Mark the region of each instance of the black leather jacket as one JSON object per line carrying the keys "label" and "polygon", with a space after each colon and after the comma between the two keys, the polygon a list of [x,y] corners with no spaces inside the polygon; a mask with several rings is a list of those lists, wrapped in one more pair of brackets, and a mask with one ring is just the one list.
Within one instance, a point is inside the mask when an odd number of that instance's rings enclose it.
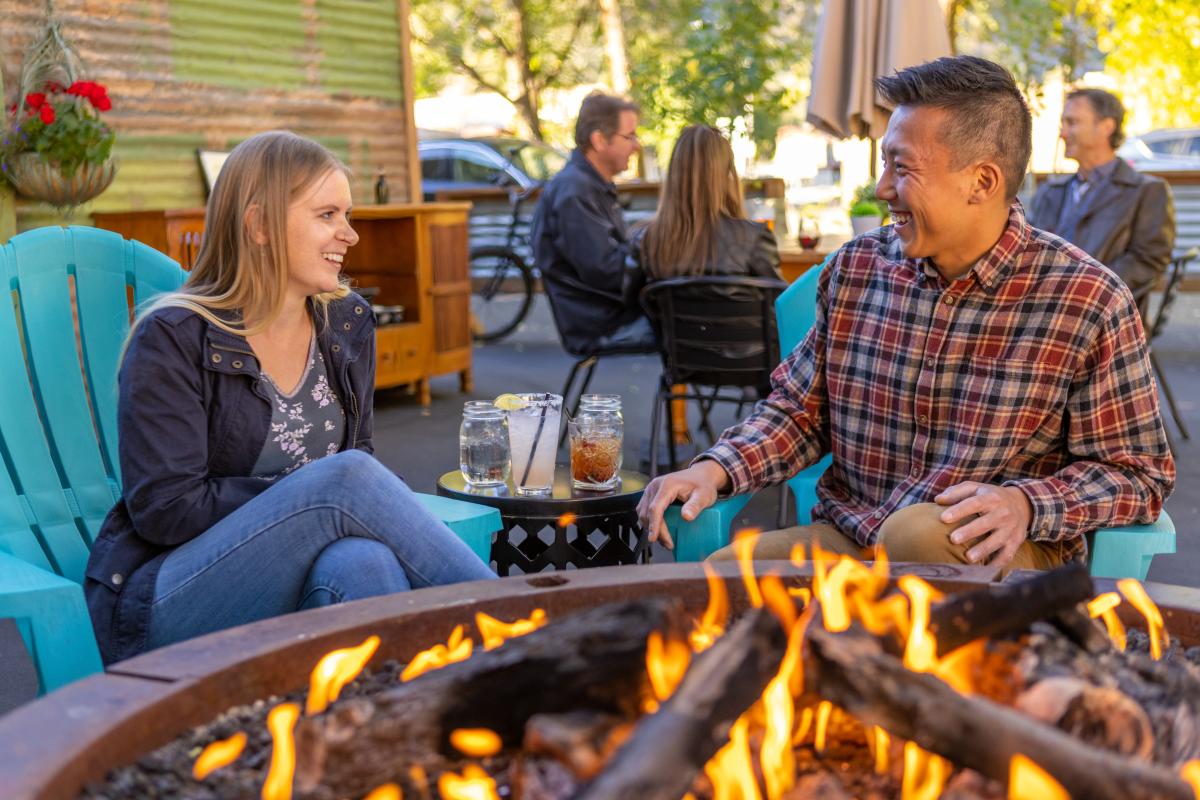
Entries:
{"label": "black leather jacket", "polygon": [[[270,429],[271,403],[258,385],[259,366],[245,338],[224,332],[189,310],[174,307],[157,310],[139,323],[129,343],[119,376],[118,424],[123,495],[106,518],[89,555],[84,590],[101,653],[106,664],[132,656],[143,650],[158,570],[169,551],[198,536],[272,484],[250,475]],[[329,303],[327,325],[317,315],[317,338],[331,381],[346,414],[345,449],[356,448],[373,453],[374,323],[369,304],[356,294]]]}
{"label": "black leather jacket", "polygon": [[[744,276],[783,279],[779,267],[780,259],[774,235],[766,226],[749,220],[726,217],[720,220],[717,234],[715,259],[703,272],[708,275]],[[644,227],[634,231],[632,257],[625,274],[622,294],[627,302],[637,306],[640,290],[649,282],[681,276],[662,274],[654,265],[646,264],[641,245],[645,231]]]}

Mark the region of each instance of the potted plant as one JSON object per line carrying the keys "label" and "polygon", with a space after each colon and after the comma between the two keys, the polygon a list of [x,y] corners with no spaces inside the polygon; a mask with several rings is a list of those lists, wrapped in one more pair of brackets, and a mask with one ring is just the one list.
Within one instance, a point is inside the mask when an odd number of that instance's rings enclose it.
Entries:
{"label": "potted plant", "polygon": [[75,81],[65,86],[57,81],[45,81],[38,91],[26,91],[11,110],[12,123],[4,138],[0,158],[0,167],[20,194],[61,207],[72,207],[91,199],[106,189],[115,176],[117,164],[111,153],[115,135],[99,116],[113,107],[106,88],[97,82]]}
{"label": "potted plant", "polygon": [[854,193],[849,214],[853,232],[855,236],[861,235],[882,225],[887,217],[886,206],[875,195],[876,183],[872,181],[857,188]]}

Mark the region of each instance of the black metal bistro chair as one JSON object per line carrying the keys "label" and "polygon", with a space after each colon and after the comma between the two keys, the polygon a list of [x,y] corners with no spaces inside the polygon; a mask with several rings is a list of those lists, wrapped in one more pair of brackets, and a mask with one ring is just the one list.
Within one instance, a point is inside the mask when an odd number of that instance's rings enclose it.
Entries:
{"label": "black metal bistro chair", "polygon": [[1190,433],[1177,406],[1174,394],[1167,379],[1166,374],[1153,348],[1153,343],[1164,331],[1177,298],[1189,264],[1200,255],[1200,246],[1191,249],[1172,260],[1168,267],[1161,300],[1153,314],[1146,313],[1143,318],[1148,351],[1151,363],[1176,425],[1185,440],[1190,440]]}
{"label": "black metal bistro chair", "polygon": [[[663,368],[652,414],[650,452],[656,455],[660,425],[665,408],[668,432],[673,429],[672,398],[699,401],[703,425],[708,431],[707,414],[715,402],[745,403],[745,389],[752,389],[762,398],[770,392],[770,374],[781,361],[774,307],[777,296],[788,287],[784,281],[753,277],[715,276],[677,278],[651,283],[642,290],[640,300],[657,333]],[[672,436],[668,435],[668,449],[673,468],[677,460]],[[657,458],[651,458],[651,476],[657,474]],[[681,393],[672,388],[686,383],[690,389]]]}

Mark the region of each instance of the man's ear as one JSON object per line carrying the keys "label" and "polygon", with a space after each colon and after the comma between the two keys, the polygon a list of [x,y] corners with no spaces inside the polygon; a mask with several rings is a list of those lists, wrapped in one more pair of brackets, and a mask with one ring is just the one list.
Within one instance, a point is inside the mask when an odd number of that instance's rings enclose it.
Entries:
{"label": "man's ear", "polygon": [[991,161],[986,161],[975,166],[973,182],[967,199],[970,204],[983,204],[998,195],[1003,195],[1005,188],[1003,172],[997,164]]}
{"label": "man's ear", "polygon": [[1105,116],[1099,123],[1099,127],[1103,135],[1106,142],[1111,142],[1112,136],[1116,127],[1116,120]]}
{"label": "man's ear", "polygon": [[590,147],[592,151],[601,151],[608,143],[608,139],[601,130],[597,129],[591,132],[589,139]]}
{"label": "man's ear", "polygon": [[267,245],[269,240],[266,233],[262,210],[261,206],[255,204],[248,207],[244,214],[243,222],[252,240],[257,244],[261,246]]}

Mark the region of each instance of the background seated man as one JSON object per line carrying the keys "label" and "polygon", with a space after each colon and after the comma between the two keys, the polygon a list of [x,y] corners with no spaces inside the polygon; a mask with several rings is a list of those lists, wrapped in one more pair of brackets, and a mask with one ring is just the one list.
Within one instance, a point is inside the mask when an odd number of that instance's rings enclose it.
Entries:
{"label": "background seated man", "polygon": [[890,206],[893,224],[853,240],[835,254],[819,279],[816,325],[773,375],[773,393],[686,469],[650,483],[638,508],[644,527],[671,546],[661,515],[669,503],[682,498],[684,519],[692,519],[722,492],[746,492],[784,480],[832,451],[833,463],[820,480],[813,524],[764,534],[757,541],[755,558],[786,558],[795,543],[861,556],[879,544],[896,561],[955,562],[1046,568],[1086,556],[1085,533],[1095,528],[1155,520],[1174,483],[1175,471],[1162,426],[1141,325],[1129,291],[1114,274],[1064,240],[1029,227],[1016,197],[1031,151],[1031,116],[1011,75],[996,63],[961,55],[923,64],[876,81],[882,96],[897,106],[881,144],[886,164],[876,191]]}
{"label": "background seated man", "polygon": [[1120,276],[1135,293],[1157,281],[1169,264],[1175,238],[1174,210],[1170,189],[1161,179],[1139,173],[1115,155],[1124,137],[1122,126],[1125,111],[1118,97],[1102,89],[1080,89],[1068,94],[1060,126],[1066,157],[1078,161],[1079,170],[1074,175],[1053,177],[1040,187],[1032,203],[1031,224],[1072,242]]}
{"label": "background seated man", "polygon": [[622,297],[623,272],[632,248],[612,177],[628,168],[631,156],[637,149],[638,106],[620,98],[593,92],[582,101],[575,132],[576,146],[566,167],[545,186],[535,211],[530,231],[535,259],[545,290],[554,304],[559,332],[570,351],[580,353],[621,345],[642,346],[651,350],[655,343],[649,324],[637,306],[625,303]]}

